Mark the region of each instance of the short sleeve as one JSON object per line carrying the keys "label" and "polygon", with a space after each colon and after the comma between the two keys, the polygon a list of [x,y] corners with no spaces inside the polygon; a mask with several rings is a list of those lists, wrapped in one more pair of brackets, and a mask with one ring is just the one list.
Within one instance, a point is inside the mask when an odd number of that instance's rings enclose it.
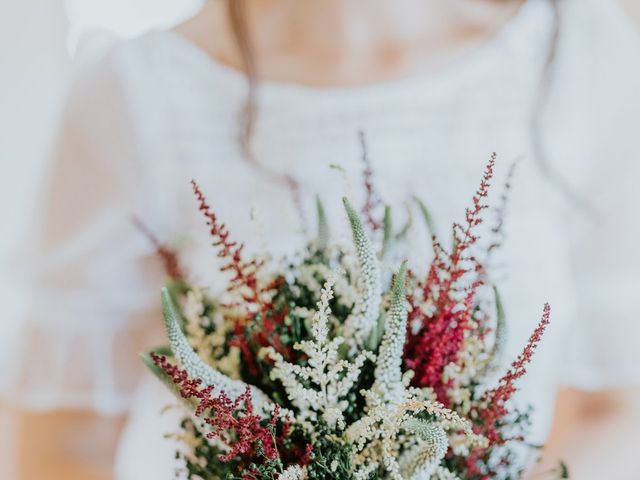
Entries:
{"label": "short sleeve", "polygon": [[[575,290],[575,319],[568,338],[563,383],[569,386],[589,390],[634,387],[640,386],[640,369],[637,354],[640,337],[640,314],[638,293],[640,288],[640,200],[638,189],[640,182],[640,138],[637,131],[637,120],[640,115],[640,98],[636,92],[640,81],[640,36],[618,10],[610,6],[601,11],[599,42],[589,47],[600,60],[591,62],[589,99],[589,133],[573,139],[588,147],[573,167],[576,190],[585,200],[584,210],[574,209],[566,223]],[[572,175],[568,169],[564,175]]]}
{"label": "short sleeve", "polygon": [[133,225],[132,217],[147,212],[147,174],[138,152],[114,55],[107,54],[100,61],[85,66],[72,87],[60,127],[57,143],[38,210],[33,216],[30,243],[14,262],[16,270],[27,273],[21,293],[27,298],[26,316],[14,320],[20,325],[3,383],[3,395],[25,407],[39,409],[84,408],[106,413],[116,413],[125,410],[141,370],[137,353],[152,342],[161,273],[149,244]]}

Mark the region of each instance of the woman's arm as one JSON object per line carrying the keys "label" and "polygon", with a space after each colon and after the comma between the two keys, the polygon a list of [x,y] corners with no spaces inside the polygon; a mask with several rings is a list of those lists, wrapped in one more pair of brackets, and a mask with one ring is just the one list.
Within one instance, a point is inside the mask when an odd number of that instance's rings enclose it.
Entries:
{"label": "woman's arm", "polygon": [[10,446],[8,450],[10,457],[0,471],[2,478],[18,478],[22,480],[38,480],[42,479],[59,480],[77,479],[110,480],[112,476],[112,469],[118,438],[124,422],[124,417],[104,417],[85,411],[72,411],[45,413],[29,413],[4,404],[0,409],[0,416],[3,421],[3,443],[7,441]]}
{"label": "woman's arm", "polygon": [[560,392],[557,399],[554,427],[550,438],[543,452],[543,460],[530,478],[548,478],[542,474],[557,466],[561,460],[569,466],[570,478],[580,480],[600,480],[604,479],[627,480],[637,480],[640,476],[640,459],[638,455],[638,437],[640,430],[640,388],[590,393],[567,389]]}

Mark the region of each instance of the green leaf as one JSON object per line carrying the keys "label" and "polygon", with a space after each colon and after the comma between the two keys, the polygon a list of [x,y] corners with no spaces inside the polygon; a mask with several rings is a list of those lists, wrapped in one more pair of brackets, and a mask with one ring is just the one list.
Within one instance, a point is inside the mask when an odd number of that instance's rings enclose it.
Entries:
{"label": "green leaf", "polygon": [[376,326],[371,331],[365,342],[364,347],[366,349],[373,352],[377,351],[379,345],[383,337],[384,333],[384,327],[385,323],[384,316],[380,315],[377,322]]}
{"label": "green leaf", "polygon": [[506,341],[507,330],[506,317],[502,300],[498,289],[494,284],[493,288],[495,308],[496,308],[496,327],[494,343],[493,344],[488,357],[484,364],[483,373],[489,372],[493,372],[499,365],[503,352]]}
{"label": "green leaf", "polygon": [[507,328],[505,311],[501,296],[498,289],[494,284],[493,288],[496,311],[496,331],[494,344],[492,350],[492,355],[496,362],[499,360],[506,342],[506,333]]}
{"label": "green leaf", "polygon": [[411,209],[407,204],[407,220],[406,222],[400,231],[396,234],[395,239],[397,242],[405,239],[411,228],[412,227],[413,219]]}
{"label": "green leaf", "polygon": [[418,197],[414,195],[414,199],[418,205],[419,209],[421,213],[426,226],[427,226],[428,231],[432,237],[437,237],[437,233],[434,220],[429,210],[426,206],[424,202]]}
{"label": "green leaf", "polygon": [[318,248],[322,250],[326,249],[329,240],[330,232],[326,212],[323,205],[319,195],[316,195],[316,206],[318,219],[317,234],[317,242]]}
{"label": "green leaf", "polygon": [[391,247],[391,243],[393,238],[393,227],[392,220],[391,207],[385,204],[383,223],[383,238],[382,249],[380,254],[380,258],[384,259],[388,253]]}

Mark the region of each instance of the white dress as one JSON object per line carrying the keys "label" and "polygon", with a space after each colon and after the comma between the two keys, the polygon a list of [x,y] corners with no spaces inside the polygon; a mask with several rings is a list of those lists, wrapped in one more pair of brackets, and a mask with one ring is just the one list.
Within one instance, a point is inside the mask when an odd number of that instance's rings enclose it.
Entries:
{"label": "white dress", "polygon": [[[508,359],[517,356],[538,320],[545,300],[553,305],[552,323],[524,381],[519,399],[535,405],[533,441],[544,441],[552,419],[554,394],[559,386],[600,389],[637,384],[640,378],[635,355],[640,321],[634,301],[640,283],[637,245],[640,136],[635,131],[639,114],[640,38],[621,12],[607,0],[568,0],[562,3],[562,29],[541,136],[547,163],[563,187],[543,173],[533,147],[532,119],[549,41],[552,13],[547,1],[530,0],[497,36],[468,56],[434,75],[354,88],[317,88],[262,82],[259,92],[259,112],[252,148],[260,162],[272,171],[291,175],[300,183],[303,209],[311,220],[316,192],[325,200],[334,232],[347,234],[340,203],[343,193],[361,201],[359,129],[366,134],[379,192],[401,214],[405,200],[414,193],[428,204],[442,233],[453,220],[460,220],[492,151],[498,152],[494,203],[511,162],[520,159],[507,217],[506,241],[494,273],[505,298],[509,327]],[[21,356],[9,379],[10,391],[19,401],[38,408],[89,407],[106,413],[132,410],[119,452],[118,479],[173,479],[173,444],[162,436],[176,430],[177,413],[159,414],[171,397],[142,370],[136,352],[162,342],[158,294],[163,278],[152,248],[132,225],[131,216],[136,215],[163,240],[178,246],[192,280],[222,286],[215,256],[188,183],[194,177],[235,237],[246,241],[250,251],[263,248],[255,229],[262,229],[269,249],[277,255],[303,244],[302,227],[289,190],[247,164],[238,145],[238,115],[247,94],[243,76],[219,64],[175,33],[155,31],[118,45],[81,75],[71,95],[47,201],[32,287],[35,301],[18,345]],[[412,239],[415,257],[426,253],[427,235],[423,230]],[[569,190],[589,199],[589,211],[582,210],[569,200]],[[349,182],[328,165],[334,163],[345,167]],[[249,220],[254,207],[260,226]]]}

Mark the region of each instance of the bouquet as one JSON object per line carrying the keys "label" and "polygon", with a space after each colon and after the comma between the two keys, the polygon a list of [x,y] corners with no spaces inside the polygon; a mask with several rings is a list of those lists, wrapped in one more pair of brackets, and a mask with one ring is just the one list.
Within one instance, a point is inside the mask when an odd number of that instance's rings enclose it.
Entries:
{"label": "bouquet", "polygon": [[[225,294],[214,296],[205,287],[188,284],[172,251],[159,247],[172,279],[162,291],[162,305],[169,346],[154,349],[142,356],[149,369],[177,396],[185,412],[178,437],[183,445],[178,455],[184,466],[182,475],[190,479],[348,480],[387,479],[398,480],[520,478],[523,472],[522,452],[534,448],[525,442],[530,412],[513,409],[510,400],[549,321],[550,309],[546,305],[540,322],[519,357],[494,385],[487,385],[499,367],[505,321],[498,291],[491,289],[482,263],[474,253],[495,163],[493,155],[462,224],[453,224],[451,248],[446,248],[433,236],[433,260],[421,271],[404,261],[395,263],[393,254],[410,234],[410,223],[397,231],[393,229],[389,207],[376,219],[381,203],[372,186],[370,169],[365,170],[366,203],[358,212],[345,197],[344,211],[351,229],[352,245],[345,247],[332,243],[324,208],[318,200],[318,235],[301,251],[281,261],[245,257],[243,245],[232,240],[230,232],[211,209],[197,183],[192,185],[229,281]],[[429,211],[420,203],[424,219],[431,225]]]}

